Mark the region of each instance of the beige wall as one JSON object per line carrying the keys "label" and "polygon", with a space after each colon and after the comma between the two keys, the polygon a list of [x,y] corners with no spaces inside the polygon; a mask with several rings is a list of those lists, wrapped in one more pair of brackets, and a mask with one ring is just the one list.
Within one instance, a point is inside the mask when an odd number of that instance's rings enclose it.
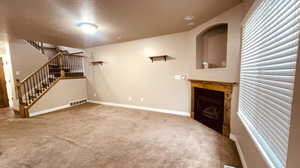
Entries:
{"label": "beige wall", "polygon": [[[40,66],[44,64],[48,61],[48,57],[40,53],[37,49],[33,47],[23,40],[11,40],[9,43],[11,57],[12,61],[13,71],[15,78],[15,79],[19,79],[21,80],[23,79],[35,70],[37,70]],[[16,74],[17,70],[20,74],[18,75]]]}
{"label": "beige wall", "polygon": [[[87,71],[89,78],[89,91],[88,95],[90,99],[112,102],[116,103],[129,104],[181,111],[190,111],[190,93],[189,82],[182,80],[175,80],[173,75],[180,74],[188,74],[190,79],[210,80],[214,80],[232,82],[237,82],[239,75],[240,47],[240,24],[245,13],[245,6],[241,4],[189,32],[180,33],[117,44],[96,47],[87,49],[88,55],[94,60],[101,60],[105,62],[103,66],[91,66],[89,63]],[[222,68],[205,70],[196,70],[196,36],[210,27],[221,23],[228,23],[228,28],[227,57],[228,63],[226,68]],[[147,56],[154,55],[163,55],[165,54],[169,55],[173,58],[165,63],[163,61],[151,63]],[[236,111],[237,101],[237,95],[235,90],[233,102],[233,115]],[[128,97],[132,97],[134,101],[128,101]],[[140,97],[144,97],[144,102],[140,102]]]}
{"label": "beige wall", "polygon": [[[91,71],[88,75],[89,77],[89,98],[95,100],[148,107],[180,111],[187,111],[187,103],[188,82],[184,81],[175,80],[173,75],[180,74],[188,74],[191,59],[188,59],[188,32],[134,41],[118,44],[110,45],[88,49],[88,52],[93,55],[95,60],[103,60],[105,63],[101,66],[96,66],[88,65]],[[172,57],[172,59],[166,62],[162,61],[151,63],[150,59],[146,56],[157,55],[164,55],[166,54]],[[129,101],[129,97],[132,97],[132,101]],[[144,97],[144,101],[140,100]]]}
{"label": "beige wall", "polygon": [[[179,33],[117,44],[96,47],[87,49],[88,54],[94,57],[94,60],[101,60],[105,62],[103,66],[88,66],[89,82],[89,93],[88,95],[90,99],[126,104],[130,104],[181,111],[190,111],[190,93],[189,82],[181,80],[175,80],[173,75],[180,74],[188,74],[190,79],[211,80],[234,82],[238,82],[239,78],[240,46],[240,32],[241,28],[240,24],[247,8],[242,4],[188,32]],[[210,27],[221,23],[228,23],[228,28],[227,57],[228,63],[226,68],[222,68],[205,70],[196,70],[196,37],[202,32]],[[161,55],[166,54],[174,58],[164,63],[163,61],[151,63],[147,56],[149,55]],[[237,110],[237,92],[235,89],[233,99],[233,115]],[[129,96],[133,97],[133,101],[128,101]],[[142,97],[144,98],[144,102],[138,101]]]}
{"label": "beige wall", "polygon": [[232,131],[231,136],[234,136],[235,140],[237,141],[241,151],[242,151],[244,158],[245,163],[246,161],[247,167],[243,167],[246,168],[268,168],[268,166],[267,162],[263,157],[263,156],[258,149],[258,148],[252,139],[247,130],[238,116],[239,115],[233,115],[232,118]]}
{"label": "beige wall", "polygon": [[29,109],[29,112],[31,115],[38,112],[51,110],[51,109],[67,105],[71,102],[75,100],[79,100],[86,99],[87,97],[87,92],[86,79],[65,79],[61,80],[50,89],[40,100]]}
{"label": "beige wall", "polygon": [[[244,16],[249,8],[249,4],[245,3],[233,8],[188,32],[179,33],[117,44],[97,47],[86,49],[91,60],[101,60],[105,62],[103,66],[92,66],[87,64],[88,82],[88,98],[94,100],[156,108],[172,110],[190,112],[191,107],[190,99],[191,95],[189,82],[184,80],[175,80],[173,75],[180,74],[188,74],[190,79],[208,80],[232,82],[239,82],[240,53],[241,23]],[[200,33],[217,24],[223,23],[228,23],[227,60],[227,67],[215,69],[196,69],[196,38]],[[256,167],[263,168],[267,167],[251,138],[237,116],[238,98],[238,87],[236,86],[233,91],[232,104],[231,132],[238,140],[241,146],[242,151],[246,157],[245,161],[248,165],[248,168],[252,168]],[[145,57],[152,55],[163,55],[165,54],[170,55],[173,59],[166,62],[156,62],[152,63]],[[129,101],[128,97],[132,97],[133,101]],[[139,98],[145,98],[142,103]]]}

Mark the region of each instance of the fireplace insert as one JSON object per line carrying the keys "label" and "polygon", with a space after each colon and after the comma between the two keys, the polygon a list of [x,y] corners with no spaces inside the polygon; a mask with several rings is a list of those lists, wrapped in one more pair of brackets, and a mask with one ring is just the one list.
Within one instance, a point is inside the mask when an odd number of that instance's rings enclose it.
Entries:
{"label": "fireplace insert", "polygon": [[199,88],[195,88],[194,94],[194,119],[209,127],[222,134],[224,117],[224,92],[222,92],[206,89]]}

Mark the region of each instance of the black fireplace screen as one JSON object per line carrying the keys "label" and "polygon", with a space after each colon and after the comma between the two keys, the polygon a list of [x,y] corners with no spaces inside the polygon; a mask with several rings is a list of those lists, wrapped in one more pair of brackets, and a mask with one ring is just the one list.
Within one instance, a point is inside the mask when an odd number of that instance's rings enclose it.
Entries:
{"label": "black fireplace screen", "polygon": [[224,112],[224,93],[222,92],[212,90],[197,88],[195,88],[194,105],[195,105],[194,110],[194,119],[209,127],[217,131],[218,132],[222,133],[223,124]]}

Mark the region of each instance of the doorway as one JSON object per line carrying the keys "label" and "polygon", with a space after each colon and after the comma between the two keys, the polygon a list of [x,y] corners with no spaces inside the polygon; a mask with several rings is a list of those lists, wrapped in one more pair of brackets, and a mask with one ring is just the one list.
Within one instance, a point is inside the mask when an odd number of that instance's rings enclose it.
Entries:
{"label": "doorway", "polygon": [[0,60],[0,109],[1,107],[5,107],[9,106],[8,98],[7,93],[6,82],[4,73],[3,62],[1,57]]}

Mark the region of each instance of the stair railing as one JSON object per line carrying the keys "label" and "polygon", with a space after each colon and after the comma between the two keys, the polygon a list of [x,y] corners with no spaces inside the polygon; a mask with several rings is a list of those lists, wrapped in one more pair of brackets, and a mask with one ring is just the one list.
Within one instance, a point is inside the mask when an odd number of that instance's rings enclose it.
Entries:
{"label": "stair railing", "polygon": [[18,80],[16,82],[17,95],[19,100],[19,107],[20,113],[22,117],[29,117],[28,109],[37,101],[57,82],[62,78],[69,77],[83,77],[83,56],[76,56],[60,52],[53,57],[46,63],[38,69],[32,73],[23,80],[22,81]]}
{"label": "stair railing", "polygon": [[39,42],[30,40],[25,40],[25,41],[38,50],[43,54],[45,54],[45,51],[48,50],[54,50],[58,53],[60,52],[64,52],[66,51],[62,50],[58,47],[57,46],[53,47],[48,47],[44,46],[44,43],[43,42]]}
{"label": "stair railing", "polygon": [[37,49],[43,53],[41,54],[45,54],[44,47],[44,46],[43,42],[37,42],[30,40],[24,40],[27,42],[31,45]]}

